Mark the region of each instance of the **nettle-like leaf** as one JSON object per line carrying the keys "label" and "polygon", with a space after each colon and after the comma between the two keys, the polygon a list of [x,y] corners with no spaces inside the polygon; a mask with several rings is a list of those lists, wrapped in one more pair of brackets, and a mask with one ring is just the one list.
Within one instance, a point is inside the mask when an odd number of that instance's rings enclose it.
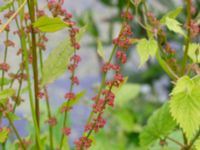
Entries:
{"label": "nettle-like leaf", "polygon": [[200,61],[200,44],[198,43],[190,43],[189,46],[188,54],[190,58],[191,58],[194,63],[199,63]]}
{"label": "nettle-like leaf", "polygon": [[195,77],[196,78],[191,79],[187,76],[184,76],[178,80],[171,94],[172,94],[170,102],[170,110],[173,117],[184,131],[188,139],[191,139],[195,134],[198,129],[199,129],[200,125],[200,120],[197,118],[200,118],[200,93],[199,91],[200,87],[199,80],[200,82],[199,76]]}
{"label": "nettle-like leaf", "polygon": [[7,88],[9,89],[6,89],[0,92],[0,100],[9,98],[10,97],[14,95],[15,94],[15,90],[11,88]]}
{"label": "nettle-like leaf", "polygon": [[176,124],[176,123],[173,119],[170,113],[169,107],[169,103],[167,101],[167,103],[163,105],[163,106],[153,113],[153,115],[148,119],[148,123],[147,124],[144,128],[140,135],[140,142],[141,146],[148,147],[153,144],[157,140],[165,137],[175,128]]}
{"label": "nettle-like leaf", "polygon": [[102,43],[98,38],[97,43],[97,51],[98,55],[102,58],[101,59],[105,61],[106,60],[105,55],[105,54]]}
{"label": "nettle-like leaf", "polygon": [[66,27],[68,27],[68,24],[64,22],[61,18],[51,18],[47,16],[43,16],[41,17],[34,23],[34,27],[39,29],[40,31],[45,32],[54,32],[64,29]]}
{"label": "nettle-like leaf", "polygon": [[[42,81],[41,86],[43,86],[53,82],[54,80],[58,79],[61,75],[65,73],[67,67],[70,60],[70,58],[74,51],[73,47],[71,45],[70,40],[68,37],[67,39],[63,41],[53,50],[51,52],[48,57],[44,62],[44,66],[42,72]],[[86,27],[83,27],[79,32],[77,35],[77,40],[79,41],[83,35],[86,29]]]}
{"label": "nettle-like leaf", "polygon": [[163,25],[166,21],[167,16],[169,18],[175,19],[182,11],[183,9],[183,7],[177,7],[176,9],[169,12],[160,19],[160,21]]}
{"label": "nettle-like leaf", "polygon": [[15,0],[12,0],[8,2],[4,5],[0,7],[0,13],[7,9],[11,7],[14,1]]}
{"label": "nettle-like leaf", "polygon": [[174,19],[167,17],[166,16],[165,23],[165,24],[169,30],[174,32],[177,33],[182,34],[180,35],[186,36],[185,32],[181,26],[182,24],[175,19]]}
{"label": "nettle-like leaf", "polygon": [[136,48],[140,58],[140,66],[144,65],[144,63],[148,60],[150,56],[153,57],[155,56],[158,49],[157,42],[153,39],[148,40],[146,39],[141,39],[138,43]]}

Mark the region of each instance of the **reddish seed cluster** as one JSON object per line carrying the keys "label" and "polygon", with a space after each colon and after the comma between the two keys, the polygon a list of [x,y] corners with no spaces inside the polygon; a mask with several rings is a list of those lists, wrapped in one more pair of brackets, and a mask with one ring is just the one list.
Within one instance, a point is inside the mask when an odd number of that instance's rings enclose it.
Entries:
{"label": "reddish seed cluster", "polygon": [[[84,137],[80,137],[77,141],[76,139],[74,143],[76,145],[76,149],[79,150],[83,150],[87,149],[91,146],[92,142],[93,141],[89,138],[85,136],[82,136]],[[83,147],[82,144],[82,143],[84,143]]]}
{"label": "reddish seed cluster", "polygon": [[195,37],[199,34],[200,30],[200,27],[198,23],[196,23],[192,20],[189,26],[191,32],[191,36],[194,38]]}
{"label": "reddish seed cluster", "polygon": [[55,126],[57,124],[57,120],[56,117],[53,117],[49,118],[46,122],[51,126]]}
{"label": "reddish seed cluster", "polygon": [[64,135],[69,136],[71,132],[71,129],[69,128],[63,128],[62,131]]}
{"label": "reddish seed cluster", "polygon": [[[48,7],[54,17],[60,16],[64,17],[65,22],[67,20],[68,20],[72,18],[72,14],[68,12],[67,11],[66,9],[62,8],[63,3],[64,5],[64,0],[59,1],[55,0],[49,0],[48,3]],[[74,23],[70,21],[69,23],[74,24]]]}
{"label": "reddish seed cluster", "polygon": [[[90,122],[85,125],[84,131],[84,135],[88,135],[93,131],[98,132],[99,130],[100,129],[104,127],[107,121],[103,118],[103,114],[105,109],[107,105],[113,107],[114,105],[115,94],[112,92],[112,88],[115,87],[119,87],[119,86],[124,80],[124,76],[120,73],[121,69],[120,64],[125,64],[127,60],[126,51],[131,45],[132,44],[130,38],[130,37],[133,33],[130,26],[128,25],[128,21],[132,21],[133,17],[129,12],[124,13],[123,11],[122,16],[126,21],[123,26],[122,30],[118,37],[113,40],[113,44],[115,44],[121,50],[117,50],[116,54],[116,58],[119,60],[119,64],[113,64],[109,62],[105,63],[102,67],[102,71],[105,75],[108,71],[114,71],[115,73],[112,79],[108,80],[104,83],[106,86],[106,88],[102,90],[99,94],[93,97],[92,99],[94,102],[92,112],[94,113],[93,117]],[[89,148],[92,142],[89,138],[89,136],[83,136],[74,142],[78,150],[84,150]]]}
{"label": "reddish seed cluster", "polygon": [[7,72],[10,68],[9,64],[5,63],[0,63],[0,70]]}
{"label": "reddish seed cluster", "polygon": [[129,26],[126,22],[126,25],[125,23],[123,29],[118,37],[113,40],[113,44],[117,45],[118,47],[124,49],[128,49],[129,46],[133,44],[132,43],[130,39],[130,37],[133,33],[131,30],[130,24]]}

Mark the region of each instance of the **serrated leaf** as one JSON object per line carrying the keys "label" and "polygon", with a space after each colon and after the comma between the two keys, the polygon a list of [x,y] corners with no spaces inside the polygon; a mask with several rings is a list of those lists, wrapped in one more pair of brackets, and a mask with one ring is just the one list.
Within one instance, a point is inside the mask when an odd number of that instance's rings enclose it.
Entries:
{"label": "serrated leaf", "polygon": [[148,40],[146,39],[141,39],[138,43],[136,48],[138,55],[139,53],[140,61],[140,66],[144,65],[144,63],[148,60],[150,56],[153,57],[155,56],[158,49],[157,42],[153,39]]}
{"label": "serrated leaf", "polygon": [[8,136],[10,130],[7,128],[1,128],[0,131],[0,143],[3,143],[7,140]]}
{"label": "serrated leaf", "polygon": [[12,0],[8,2],[4,5],[0,7],[0,13],[7,9],[11,7],[14,1]]}
{"label": "serrated leaf", "polygon": [[[63,41],[53,50],[51,52],[48,57],[44,62],[44,66],[42,72],[42,81],[41,86],[43,86],[53,82],[55,80],[59,78],[67,69],[68,64],[70,60],[70,58],[74,51],[73,47],[71,45],[70,40],[68,37],[67,39]],[[79,32],[77,35],[77,41],[79,41],[83,35],[86,29],[86,27],[83,27]]]}
{"label": "serrated leaf", "polygon": [[189,46],[188,55],[192,60],[194,63],[199,63],[200,61],[200,44],[198,43],[190,43]]}
{"label": "serrated leaf", "polygon": [[181,24],[181,23],[174,19],[167,17],[166,18],[165,24],[169,30],[174,32],[177,33],[182,34],[180,35],[186,36],[185,31],[182,29]]}
{"label": "serrated leaf", "polygon": [[196,79],[191,79],[187,76],[184,76],[178,80],[174,89],[172,92],[171,100],[170,101],[170,110],[173,117],[183,130],[185,133],[188,139],[191,139],[195,134],[198,129],[199,129],[200,125],[200,120],[198,119],[200,116],[200,91],[199,93],[200,86],[198,82],[195,82]]}
{"label": "serrated leaf", "polygon": [[117,89],[115,103],[118,106],[123,106],[123,105],[128,103],[129,101],[134,99],[137,95],[138,97],[138,95],[140,91],[140,86],[137,84],[133,84],[127,83],[123,85],[122,85],[118,91]]}
{"label": "serrated leaf", "polygon": [[160,21],[163,25],[166,21],[167,16],[169,18],[175,19],[182,11],[184,9],[181,7],[177,7],[176,9],[169,12],[160,19]]}
{"label": "serrated leaf", "polygon": [[140,135],[140,142],[141,146],[148,147],[152,144],[157,140],[165,137],[175,128],[176,124],[176,123],[173,119],[170,113],[169,108],[169,104],[167,101],[167,103],[163,105],[163,106],[153,113],[151,117],[148,119],[148,123],[147,124],[144,128]]}
{"label": "serrated leaf", "polygon": [[64,22],[61,18],[51,18],[47,16],[43,16],[41,17],[34,23],[34,27],[39,29],[40,31],[45,32],[56,32],[56,31],[64,29],[66,27],[68,27],[68,24]]}
{"label": "serrated leaf", "polygon": [[0,78],[0,86],[3,84],[3,85],[7,85],[11,83],[11,80],[7,78],[4,77],[3,83],[2,82],[2,78]]}
{"label": "serrated leaf", "polygon": [[6,99],[14,95],[15,94],[15,90],[11,88],[7,88],[9,89],[6,89],[0,92],[0,101],[2,99]]}
{"label": "serrated leaf", "polygon": [[105,59],[105,54],[102,43],[98,38],[97,43],[97,52],[98,54],[102,59],[103,60],[105,61],[106,57]]}

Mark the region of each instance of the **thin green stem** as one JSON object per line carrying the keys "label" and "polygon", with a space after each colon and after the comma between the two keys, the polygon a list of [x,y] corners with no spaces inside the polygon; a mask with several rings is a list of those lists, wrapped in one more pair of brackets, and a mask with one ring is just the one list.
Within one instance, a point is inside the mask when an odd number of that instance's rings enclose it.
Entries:
{"label": "thin green stem", "polygon": [[191,41],[191,26],[190,28],[191,22],[191,18],[192,20],[191,13],[191,0],[186,0],[187,10],[187,29],[188,27],[187,34],[187,38],[185,40],[185,48],[184,53],[182,66],[182,70],[181,74],[184,75],[185,73],[187,61],[188,57],[189,45]]}
{"label": "thin green stem", "polygon": [[[6,63],[7,57],[8,47],[9,46],[5,45],[4,56],[4,58],[3,62]],[[4,84],[4,76],[5,72],[6,71],[2,70],[2,73],[1,78],[2,76],[1,83],[1,90],[3,90]],[[7,41],[9,36],[9,32],[7,30],[6,32],[6,41]]]}
{"label": "thin green stem", "polygon": [[40,109],[38,96],[39,90],[38,73],[37,59],[36,36],[34,30],[33,25],[35,21],[35,1],[33,0],[28,0],[28,6],[31,22],[31,27],[32,31],[31,35],[32,39],[32,43],[31,47],[33,60],[33,68],[34,82],[34,86],[35,102],[35,106],[36,118],[39,130],[40,130]]}

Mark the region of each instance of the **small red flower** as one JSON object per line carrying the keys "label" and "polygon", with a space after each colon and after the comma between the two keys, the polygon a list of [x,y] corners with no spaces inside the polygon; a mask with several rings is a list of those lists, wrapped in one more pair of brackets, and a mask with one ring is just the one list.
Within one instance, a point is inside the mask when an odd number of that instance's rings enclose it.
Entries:
{"label": "small red flower", "polygon": [[47,122],[50,126],[55,126],[57,123],[57,119],[54,117],[52,117],[48,119]]}
{"label": "small red flower", "polygon": [[67,128],[63,128],[62,131],[64,135],[69,136],[71,133],[71,129],[66,127]]}
{"label": "small red flower", "polygon": [[10,66],[6,63],[1,63],[0,66],[0,70],[2,70],[6,72],[10,69]]}
{"label": "small red flower", "polygon": [[69,92],[65,94],[64,98],[70,100],[75,98],[75,94],[73,92]]}

